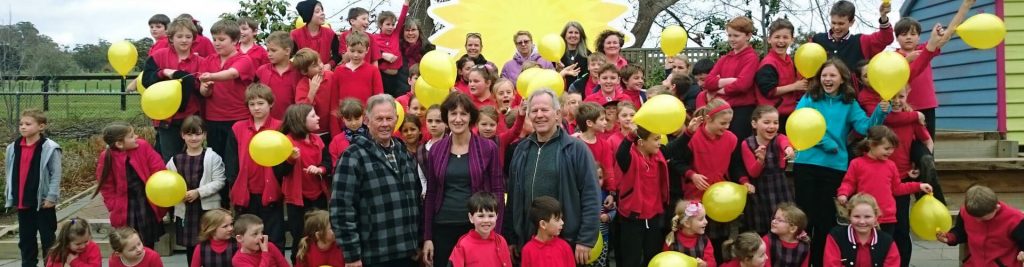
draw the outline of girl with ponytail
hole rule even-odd
[[[93,195],[101,194],[105,205],[110,213],[110,225],[115,228],[126,226],[136,229],[145,246],[151,248],[164,232],[160,220],[167,211],[149,203],[146,193],[145,186],[146,182],[153,173],[166,169],[160,154],[156,152],[150,144],[136,135],[133,128],[127,124],[118,122],[106,126],[103,130],[103,140],[108,147],[100,154],[97,169],[98,189]]]

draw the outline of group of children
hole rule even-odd
[[[871,87],[862,63],[852,72],[850,60],[867,59],[893,40],[886,3],[882,7],[881,32],[867,36],[849,34],[848,27],[854,17],[852,2],[841,1],[832,8],[833,29],[814,40],[837,52],[811,77],[800,77],[787,52],[793,41],[794,27],[783,18],[770,25],[769,50],[761,60],[749,44],[754,24],[743,16],[726,23],[732,50],[716,62],[704,59],[691,66],[685,55],[674,56],[666,65],[667,80],[661,85],[644,90],[644,70],[596,52],[586,57],[587,73],[570,83],[560,99],[562,127],[589,147],[595,163],[602,194],[601,234],[607,244],[591,266],[606,266],[612,252],[618,266],[645,266],[656,254],[670,249],[697,258],[701,266],[908,266],[910,255],[908,216],[910,194],[937,191],[933,181],[915,182],[920,173],[910,144],[921,144],[931,151],[935,112],[916,112],[921,77],[930,77],[930,62],[952,35],[937,24],[928,43],[916,47],[922,27],[909,17],[895,25],[904,54],[912,58],[911,85],[891,101],[882,101]],[[418,26],[406,21],[407,2],[398,18],[389,11],[378,16],[381,32],[367,35],[368,11],[353,7],[348,17],[352,29],[338,35],[325,25],[324,7],[316,0],[305,0],[296,7],[306,25],[291,32],[270,33],[265,50],[252,39],[259,26],[248,19],[218,21],[211,29],[212,41],[202,36],[198,23],[185,13],[172,22],[164,15],[154,16],[149,23],[156,42],[144,69],[143,86],[170,79],[183,79],[183,98],[177,113],[168,120],[156,121],[156,147],[139,138],[130,125],[115,123],[103,128],[104,150],[97,165],[98,191],[111,214],[111,266],[162,266],[153,246],[163,232],[166,213],[175,226],[175,241],[186,248],[190,266],[302,266],[345,265],[326,211],[335,164],[352,139],[367,137],[363,104],[371,95],[392,93],[408,113],[394,133],[422,165],[430,150],[448,131],[439,106],[423,106],[410,89],[419,75],[415,62],[424,51],[418,40],[405,38]],[[59,201],[61,149],[58,144],[42,135],[48,120],[42,112],[32,109],[21,114],[18,139],[7,147],[7,207],[18,207],[22,260],[33,267],[37,258],[36,233],[40,234],[47,266],[99,266],[101,256],[86,219],[72,218],[58,228],[53,206]],[[549,196],[532,200],[528,219],[536,225],[537,235],[519,250],[511,250],[499,232],[497,195],[479,192],[466,200],[473,229],[459,238],[448,260],[452,266],[577,266],[577,253],[558,237],[563,225],[560,203]],[[969,266],[1020,263],[1024,258],[1024,215],[997,199],[990,189],[979,185],[970,189],[954,230],[936,235],[943,243],[970,243]],[[492,64],[479,64],[464,56],[452,94],[468,94],[482,112],[473,132],[496,143],[505,169],[517,143],[534,130],[512,80],[499,78]],[[661,136],[633,123],[633,117],[647,99],[664,93],[684,101],[691,119],[677,133]],[[709,221],[701,197],[710,186],[723,180],[743,184],[750,194],[742,217],[732,222]],[[802,106],[816,108],[828,121],[825,138],[814,147],[797,154],[784,133],[788,115]],[[148,203],[144,184],[151,174],[166,169],[181,174],[189,191],[171,213]],[[263,130],[280,130],[296,148],[286,162],[270,168],[252,161],[247,144]],[[974,1],[966,0],[950,26],[955,27]],[[284,258],[285,231],[292,235],[290,260]],[[794,185],[785,177],[788,160],[794,160]],[[854,154],[847,152],[848,140],[858,140]],[[521,69],[540,67],[530,60]],[[835,226],[840,216],[849,226]]]

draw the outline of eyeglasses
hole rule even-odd
[[[772,222],[773,221],[776,222],[789,224],[790,223],[786,220],[782,218],[773,218]]]
[[[518,45],[523,46],[530,44],[532,42],[529,40],[524,40],[520,41],[518,41],[514,42]]]

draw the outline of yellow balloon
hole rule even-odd
[[[560,35],[552,33],[545,36],[541,39],[538,48],[540,55],[545,59],[551,62],[559,62],[564,54],[565,53],[566,45],[564,41]]]
[[[417,81],[414,88],[414,93],[419,102],[425,107],[429,107],[435,105],[440,105],[448,95],[450,93],[450,89],[439,89],[434,87],[427,83],[425,79],[421,76]]]
[[[911,230],[919,237],[925,240],[936,240],[936,233],[945,232],[949,231],[952,227],[952,217],[947,207],[939,201],[931,194],[927,194],[917,200],[911,209],[910,214],[910,222]]]
[[[397,114],[397,119],[396,124],[394,130],[395,133],[399,133],[399,130],[404,121],[405,115],[405,111],[403,105],[396,100],[395,103],[396,110]]]
[[[421,75],[428,84],[435,88],[444,89],[449,89],[453,87],[455,83],[456,73],[457,73],[455,64],[447,54],[437,50],[433,50],[424,55],[419,65],[420,67]]]
[[[171,117],[176,113],[182,100],[182,85],[180,80],[166,80],[151,85],[142,95],[140,99],[141,108],[148,117],[154,120],[163,120]]]
[[[796,51],[794,57],[796,68],[801,75],[806,78],[814,77],[818,70],[827,59],[827,52],[820,44],[809,42],[800,46]]]
[[[296,17],[295,21],[294,22],[294,28],[297,29],[301,28],[306,25],[305,24],[304,19],[303,21],[302,17]]]
[[[138,59],[138,53],[136,47],[130,42],[125,40],[111,44],[108,50],[108,61],[115,71],[117,73],[125,77],[134,67]]]
[[[692,257],[677,251],[665,251],[661,252],[652,258],[647,267],[697,267],[698,263],[696,259]]]
[[[152,204],[161,207],[171,207],[181,202],[185,195],[186,191],[186,184],[183,177],[176,172],[168,170],[162,170],[153,174],[146,180],[145,191],[147,197]]]
[[[997,16],[992,14],[985,13],[971,16],[956,28],[957,33],[965,43],[972,47],[979,49],[989,49],[994,47],[1001,43],[1005,37],[1007,32],[1005,22]]]
[[[820,142],[826,131],[826,121],[820,112],[812,108],[800,108],[791,114],[785,126],[788,137],[791,143],[796,150],[802,151],[811,148]]]
[[[266,130],[258,133],[251,139],[248,146],[250,156],[254,162],[261,166],[272,167],[282,163],[293,153],[293,145],[289,139],[283,134],[275,130]]]
[[[678,25],[674,25],[664,28],[661,37],[660,45],[663,52],[667,57],[675,56],[684,50],[687,44],[687,33],[685,29]]]
[[[684,104],[676,97],[669,95],[659,95],[648,99],[640,109],[635,114],[633,122],[653,133],[664,135],[676,132],[683,126],[686,118],[686,112]]]
[[[531,80],[528,83],[526,93],[523,97],[528,97],[533,91],[546,88],[554,91],[557,96],[561,96],[565,88],[564,80],[560,74],[556,71],[551,69],[541,69],[528,78]]]
[[[140,95],[144,93],[146,88],[145,87],[142,80],[144,75],[144,72],[140,72],[136,79],[135,78],[136,84],[136,90]]]
[[[598,260],[599,259],[605,244],[601,233],[599,231],[598,233],[597,242],[596,242],[594,247],[590,250],[590,254],[589,258],[587,262],[588,264],[592,264]]]
[[[538,67],[533,67],[535,68],[530,68],[522,71],[517,78],[516,85],[516,89],[520,96],[524,98],[528,97],[529,93],[528,91],[529,87],[529,84],[532,80],[534,75],[542,70],[542,69]]]
[[[909,80],[910,70],[909,64],[904,56],[892,51],[884,51],[874,56],[870,61],[867,67],[868,79],[871,86],[880,96],[884,100],[889,100],[905,87]]]
[[[705,192],[702,198],[702,202],[706,209],[707,216],[712,219],[719,222],[730,222],[736,219],[743,211],[746,203],[747,193],[746,187],[733,182],[725,181],[718,182],[710,186]]]

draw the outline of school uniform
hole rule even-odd
[[[243,50],[240,43],[235,45],[237,51],[241,54],[250,58],[254,67],[262,66],[269,63],[269,59],[267,50],[262,46],[254,42],[252,47],[249,48],[249,50]]]
[[[340,82],[331,71],[325,70],[321,73],[322,80],[314,96],[310,99],[309,94],[311,89],[310,84],[311,77],[300,77],[296,87],[294,104],[308,104],[313,106],[313,110],[321,119],[319,120],[320,126],[316,134],[327,133],[334,127],[339,127],[334,125],[338,125],[340,118],[334,115],[335,111],[341,102],[337,89],[337,82]]]
[[[571,267],[576,266],[575,256],[573,251],[567,242],[558,236],[555,236],[547,242],[538,240],[536,237],[532,238],[523,246],[521,254],[521,267]]]
[[[449,259],[450,266],[457,267],[472,267],[476,266],[485,267],[505,266],[512,267],[511,255],[505,238],[496,232],[491,232],[486,239],[474,230],[471,230],[460,237]]]
[[[200,34],[196,34],[190,50],[195,54],[202,58],[208,57],[212,55],[216,55],[216,51],[211,40],[207,37]]]
[[[233,238],[226,240],[220,240],[214,239],[201,242],[197,245],[193,251],[190,262],[190,267],[227,267],[232,266],[232,259],[236,253],[240,250],[238,242]]]
[[[143,257],[140,262],[136,263],[135,265],[131,265],[131,267],[162,267],[163,263],[160,256],[157,252],[150,248],[144,246],[144,253]],[[129,265],[125,264],[120,254],[113,253],[108,261],[110,267],[128,267]]]
[[[163,160],[167,160],[184,149],[184,142],[180,134],[180,128],[185,118],[201,113],[203,99],[199,91],[198,73],[203,63],[203,59],[197,55],[191,54],[181,59],[173,48],[163,48],[151,51],[150,56],[146,61],[143,71],[142,84],[147,88],[159,82],[168,80],[181,79],[181,100],[176,112],[171,118],[160,121],[153,121],[157,132],[157,144]],[[168,69],[175,70],[172,76],[166,76],[164,71]]]
[[[213,73],[229,69],[237,70],[239,76],[233,80],[214,82],[210,89],[211,95],[205,99],[204,105],[207,134],[207,144],[217,153],[224,156],[228,170],[235,170],[236,156],[229,145],[235,137],[231,129],[235,122],[247,119],[250,115],[245,97],[245,90],[253,81],[255,68],[249,57],[237,53],[229,57],[222,62],[220,56],[215,54],[208,57],[200,69],[201,73]],[[227,192],[222,192],[223,196],[227,196]],[[227,176],[234,176],[230,172]]]
[[[5,208],[16,208],[18,213],[18,223],[20,227],[18,244],[24,265],[37,266],[39,259],[39,245],[36,241],[38,232],[43,250],[43,258],[46,259],[46,251],[52,246],[55,239],[56,221],[55,207],[43,208],[44,202],[49,201],[55,205],[59,202],[62,173],[62,150],[56,142],[41,135],[35,143],[28,144],[24,137],[18,137],[5,148],[5,162]]]
[[[345,134],[335,134],[328,146],[328,150],[331,157],[330,166],[335,166],[342,153],[347,149],[350,144]]]
[[[152,56],[157,50],[164,48],[168,48],[170,47],[168,39],[167,35],[156,38],[153,45],[151,46],[149,51],[148,52],[148,56]]]
[[[619,178],[615,187],[618,198],[617,202],[618,208],[613,232],[618,236],[615,250],[618,266],[647,266],[651,258],[660,252],[663,244],[665,231],[664,208],[669,203],[668,180],[668,170],[667,163],[660,151],[650,155],[643,155],[633,142],[623,142],[618,148],[615,154],[615,165],[614,170]]]
[[[851,161],[850,166],[836,194],[842,196],[851,196],[856,193],[865,193],[874,196],[882,213],[878,218],[878,222],[884,225],[896,222],[896,208],[893,196],[908,195],[919,191],[920,182],[901,182],[901,176],[897,172],[896,165],[892,161],[874,159],[867,156],[862,156]]]
[[[756,52],[751,45],[739,51],[731,51],[720,57],[704,81],[703,86],[704,90],[713,92],[723,89],[725,93],[721,97],[732,106],[734,113],[733,121],[738,122],[730,124],[729,130],[740,136],[745,137],[752,134],[752,125],[744,122],[750,122],[753,111],[757,104],[754,80],[760,61]],[[736,78],[735,82],[719,89],[719,80],[723,78]]]
[[[589,95],[584,99],[584,102],[591,102],[596,103],[603,106],[609,102],[616,101],[631,101],[629,97],[625,94],[621,88],[617,88],[612,95],[605,95],[598,86],[597,92]]]
[[[249,253],[240,250],[232,257],[232,266],[237,267],[286,267],[290,266],[277,246],[272,243],[267,243],[268,251],[264,252],[259,250]]]
[[[576,80],[569,85],[568,91],[573,92],[579,92],[584,99],[589,95],[597,92],[598,83],[590,78],[590,73],[586,73],[580,75]]]
[[[164,163],[157,152],[144,139],[137,139],[138,147],[130,150],[120,150],[106,149],[99,155],[96,171],[97,181],[102,180],[104,168],[110,167],[108,176],[99,187],[99,191],[110,214],[110,223],[113,228],[127,226],[134,228],[145,246],[152,248],[158,238],[164,234],[164,228],[161,222],[166,210],[151,204],[146,196],[145,183],[152,174],[166,169]],[[110,166],[106,166],[108,155],[110,159]]]
[[[1020,223],[1024,220],[1024,213],[1004,202],[998,202],[999,207],[992,218],[988,220],[982,220],[967,213],[966,207],[962,205],[954,227],[946,235],[948,245],[953,246],[966,243],[968,250],[967,257],[963,266],[971,267],[986,266],[1016,266],[1024,264],[1016,258],[1024,242],[1024,224]]]
[[[785,156],[785,148],[791,147],[789,140],[785,135],[779,134],[765,145],[765,154],[763,162],[758,161],[754,153],[759,146],[756,135],[747,137],[741,144],[744,165],[750,178],[750,183],[756,188],[756,192],[748,195],[746,208],[744,211],[746,224],[746,228],[753,230],[762,235],[769,233],[772,220],[779,204],[793,201],[794,197],[792,187],[787,179],[785,174],[787,163]]]
[[[312,239],[308,239],[310,243],[305,253],[305,258],[300,260],[296,259],[295,263],[295,267],[309,267],[332,266],[340,267],[345,266],[345,260],[340,247],[335,243],[330,244],[327,249],[321,249]],[[328,237],[333,239],[335,237]]]
[[[71,267],[101,267],[102,257],[99,246],[93,241],[89,240],[82,252],[78,254],[76,258],[66,264]],[[45,267],[61,267],[65,266],[65,262],[57,262],[52,253],[46,261]],[[86,223],[85,221],[80,223]]]
[[[468,95],[473,103],[478,109],[483,107],[486,106],[491,106],[497,108],[497,104],[495,100],[495,96],[496,95],[492,94],[486,99],[481,100],[477,96],[470,93]],[[487,89],[483,89],[481,90],[485,90]]]
[[[358,100],[365,106],[368,99],[372,96],[383,93],[384,91],[379,70],[368,61],[364,61],[363,63],[353,69],[349,68],[347,64],[339,65],[334,71],[335,89],[336,98],[341,101],[347,98],[354,98]],[[339,123],[331,124],[330,132],[333,134],[339,132],[344,125]],[[331,121],[338,122],[342,118],[335,117]]]
[[[601,190],[610,191],[614,191],[617,189],[618,185],[616,177],[616,172],[614,168],[614,157],[616,150],[612,150],[617,147],[612,146],[607,139],[595,138],[595,143],[589,143],[580,139],[589,149],[598,165],[602,168],[602,176],[601,178],[604,182]]]
[[[665,244],[664,251],[677,251],[692,257],[700,259],[706,262],[707,267],[713,267],[717,266],[715,255],[715,250],[710,239],[705,235],[692,236],[685,234],[682,230],[678,230],[675,234],[673,242]]]
[[[284,245],[284,217],[282,205],[281,181],[275,174],[272,168],[258,165],[252,159],[248,149],[251,139],[258,133],[265,130],[276,130],[280,128],[282,122],[268,117],[261,128],[256,128],[253,119],[239,121],[232,126],[232,132],[236,136],[237,146],[236,154],[238,159],[238,178],[231,184],[230,201],[238,214],[253,214],[259,216],[264,222],[264,230],[272,243]]]
[[[689,165],[685,169],[683,190],[685,199],[701,199],[704,191],[698,189],[691,181],[691,177],[696,174],[701,174],[707,177],[708,185],[723,181],[731,181],[741,183],[747,183],[747,175],[744,170],[736,136],[726,130],[721,136],[715,137],[708,133],[704,125],[701,125],[695,133],[687,133],[672,141],[681,143],[687,148],[680,151],[690,155],[691,162],[682,162],[676,163]],[[677,148],[678,145],[669,145]]]
[[[301,139],[291,134],[287,136],[294,147],[299,150],[299,159],[290,158],[281,164],[274,167],[275,173],[284,173],[281,187],[288,215],[289,231],[292,237],[292,260],[299,249],[299,242],[304,234],[304,218],[305,213],[314,209],[326,210],[328,193],[327,186],[327,181],[331,179],[328,166],[329,155],[323,153],[324,145],[320,138],[312,134],[308,134],[306,138]],[[318,175],[307,174],[304,170],[310,166],[315,166],[321,170],[322,174]]]
[[[886,47],[894,41],[895,37],[891,23],[879,24],[879,30],[871,34],[856,34],[849,32],[844,36],[837,38],[833,36],[831,30],[824,32],[815,34],[810,41],[819,44],[825,49],[828,54],[829,58],[840,58],[846,66],[851,68],[856,67],[861,60],[870,59],[880,52],[884,51]]]
[[[773,51],[767,53],[761,61],[758,69],[755,75],[755,85],[757,89],[756,99],[758,105],[766,105],[773,106],[778,110],[780,127],[780,133],[785,133],[785,128],[788,117],[795,109],[797,103],[805,92],[803,91],[794,91],[781,95],[776,95],[778,87],[786,86],[794,83],[804,78],[796,70],[793,59],[787,54],[779,54]]]
[[[291,38],[295,44],[295,52],[303,48],[310,48],[318,53],[321,63],[327,64],[333,68],[336,64],[342,60],[339,51],[339,40],[335,32],[329,26],[321,25],[319,32],[316,36],[311,35],[309,31],[305,26],[300,28],[293,29],[290,33]]]
[[[224,172],[224,163],[220,156],[210,148],[204,148],[199,155],[191,156],[184,152],[175,156],[165,164],[167,169],[179,173],[184,178],[187,190],[197,190],[200,198],[190,203],[181,202],[175,205],[174,214],[175,231],[177,244],[186,247],[186,251],[191,251],[199,241],[200,220],[203,213],[208,210],[221,208],[221,197],[218,192],[224,187],[226,179]]]
[[[630,102],[633,103],[636,109],[639,110],[644,102],[648,99],[646,92],[647,91],[643,89],[639,90],[636,90],[625,88],[622,91],[627,97]]]
[[[391,62],[384,60],[382,55],[379,63],[379,67],[385,92],[394,97],[400,96],[408,91],[408,85],[406,80],[397,74],[403,65],[403,54],[400,47],[400,43],[404,42],[402,39],[404,24],[406,20],[409,6],[403,5],[396,22],[396,27],[390,35],[383,32],[372,35],[379,51],[382,53],[386,52],[392,54],[396,57],[395,61]]]
[[[912,70],[919,70],[918,74],[911,77],[908,82],[910,89],[907,99],[907,103],[916,110],[923,113],[926,119],[928,133],[935,136],[935,121],[936,117],[935,110],[939,105],[936,93],[933,71],[932,67],[930,63],[934,58],[941,54],[941,49],[937,48],[933,51],[928,51],[925,44],[918,45],[917,51],[921,51],[918,56],[911,64]],[[897,49],[898,53],[906,55],[901,49]]]
[[[295,102],[296,87],[300,79],[304,78],[296,68],[289,64],[288,68],[283,72],[278,72],[273,64],[268,63],[259,67],[255,73],[255,81],[267,85],[271,90],[274,96],[274,102],[270,111],[270,116],[278,120],[282,120],[287,107]]]
[[[799,241],[791,243],[783,241],[775,234],[771,233],[762,236],[762,240],[766,246],[766,255],[768,259],[766,267],[807,267],[809,262],[810,246],[807,242]]]
[[[892,267],[900,266],[900,256],[895,244],[890,236],[886,233],[872,229],[871,239],[867,240],[860,240],[852,226],[835,226],[828,235],[826,247],[823,258],[823,266],[831,267],[836,266],[871,267],[871,266]]]
[[[368,46],[366,48],[366,52],[364,55],[364,63],[371,64],[381,59],[381,52],[376,42],[370,33],[364,32],[367,37],[368,42]],[[341,33],[338,37],[338,50],[340,54],[344,55],[348,51],[347,42],[346,40],[348,36],[352,31],[351,27],[350,29]],[[343,63],[339,62],[339,69],[342,64]]]

